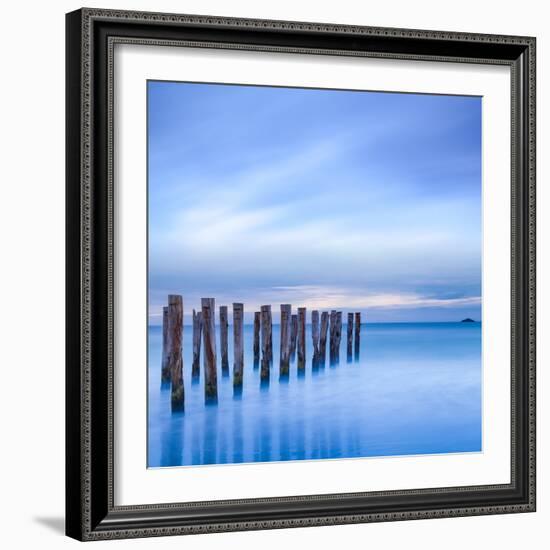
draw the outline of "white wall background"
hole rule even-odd
[[[4,548],[59,548],[79,544],[63,536],[64,489],[64,13],[82,7],[79,1],[64,0],[53,3],[30,1],[2,6],[0,111],[1,167],[0,233],[2,266],[0,270],[0,523],[0,536]],[[85,2],[87,6],[189,13],[494,33],[535,35],[538,40],[538,96],[539,326],[539,427],[538,512],[534,514],[465,518],[196,536],[99,543],[121,547],[182,547],[201,549],[232,545],[242,548],[329,548],[365,546],[387,548],[484,548],[486,544],[503,549],[522,547],[540,548],[550,520],[550,482],[543,463],[548,463],[550,436],[543,433],[550,410],[544,399],[550,388],[544,370],[549,352],[547,333],[550,305],[547,281],[550,277],[548,243],[550,216],[543,216],[550,205],[546,182],[550,176],[544,153],[548,147],[549,106],[545,98],[549,95],[550,20],[544,0],[489,1],[465,0],[450,3],[427,0],[390,0],[370,3],[345,0],[334,2],[309,1],[198,0],[105,0],[101,2]]]

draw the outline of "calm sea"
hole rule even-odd
[[[218,405],[204,405],[204,373],[197,384],[191,381],[191,327],[185,326],[183,351],[184,363],[185,411],[173,414],[170,405],[170,389],[161,387],[160,379],[161,327],[149,327],[148,402],[148,466],[153,467],[312,459],[470,452],[481,451],[481,323],[389,323],[362,325],[360,357],[348,362],[346,350],[346,325],[343,325],[339,364],[331,366],[327,363],[324,368],[312,369],[311,327],[307,327],[307,368],[304,376],[297,376],[296,359],[291,365],[289,380],[279,381],[279,326],[273,326],[274,359],[269,386],[260,385],[260,368],[254,368],[252,350],[252,325],[245,327],[245,359],[243,392],[240,396],[234,396],[231,376],[222,377],[219,355],[219,336],[217,340],[218,364]],[[232,326],[229,330],[230,374],[232,370]]]

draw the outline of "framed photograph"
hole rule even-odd
[[[67,14],[67,522],[67,536],[92,540],[535,511],[535,38],[183,15],[84,9]]]

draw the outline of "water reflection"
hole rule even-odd
[[[204,410],[208,411],[203,416],[203,439],[204,443],[203,464],[214,464],[218,463],[217,459],[218,437],[218,407],[209,407]]]
[[[243,430],[242,407],[236,406],[233,410],[232,441],[233,439],[233,458],[232,462],[236,463],[240,463],[244,461],[244,437]]]
[[[183,447],[183,433],[178,433],[177,426],[181,426],[184,413],[182,412],[177,413],[172,413],[172,422],[162,431],[161,444],[161,456],[162,464],[170,466],[181,464]]]
[[[285,413],[283,413],[279,422],[279,460],[283,461],[290,460],[290,444],[291,440],[290,437],[290,433],[291,425]]]
[[[169,384],[159,387],[160,373],[160,331],[150,328],[149,394],[148,465],[165,466],[390,455],[477,451],[481,448],[481,325],[452,324],[386,325],[363,325],[359,345],[354,345],[353,363],[338,363],[338,353],[330,362],[331,368],[325,371],[325,359],[321,353],[314,356],[310,337],[304,355],[312,358],[304,369],[298,370],[297,355],[290,362],[288,374],[280,374],[278,352],[276,372],[269,358],[256,368],[253,355],[252,327],[244,327],[245,353],[242,393],[233,387],[231,377],[221,377],[221,363],[218,374],[218,400],[205,405],[204,376],[194,377],[187,366],[192,364],[187,337],[191,331],[184,330],[184,365],[185,411],[171,414]],[[273,325],[273,348],[278,350],[278,327]],[[349,362],[349,347],[346,340],[344,352]],[[359,355],[361,346],[369,352]]]
[[[191,463],[195,465],[202,464],[202,448],[201,435],[202,431],[201,427],[199,423],[191,423],[190,427],[191,433],[191,449],[192,459]]]

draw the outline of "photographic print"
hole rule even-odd
[[[535,37],[83,8],[66,15],[66,534],[80,541],[528,512],[536,510],[536,162],[536,41]]]
[[[481,131],[482,101],[481,97],[159,81],[147,81],[148,202],[148,467],[155,467],[482,452],[481,269]]]

